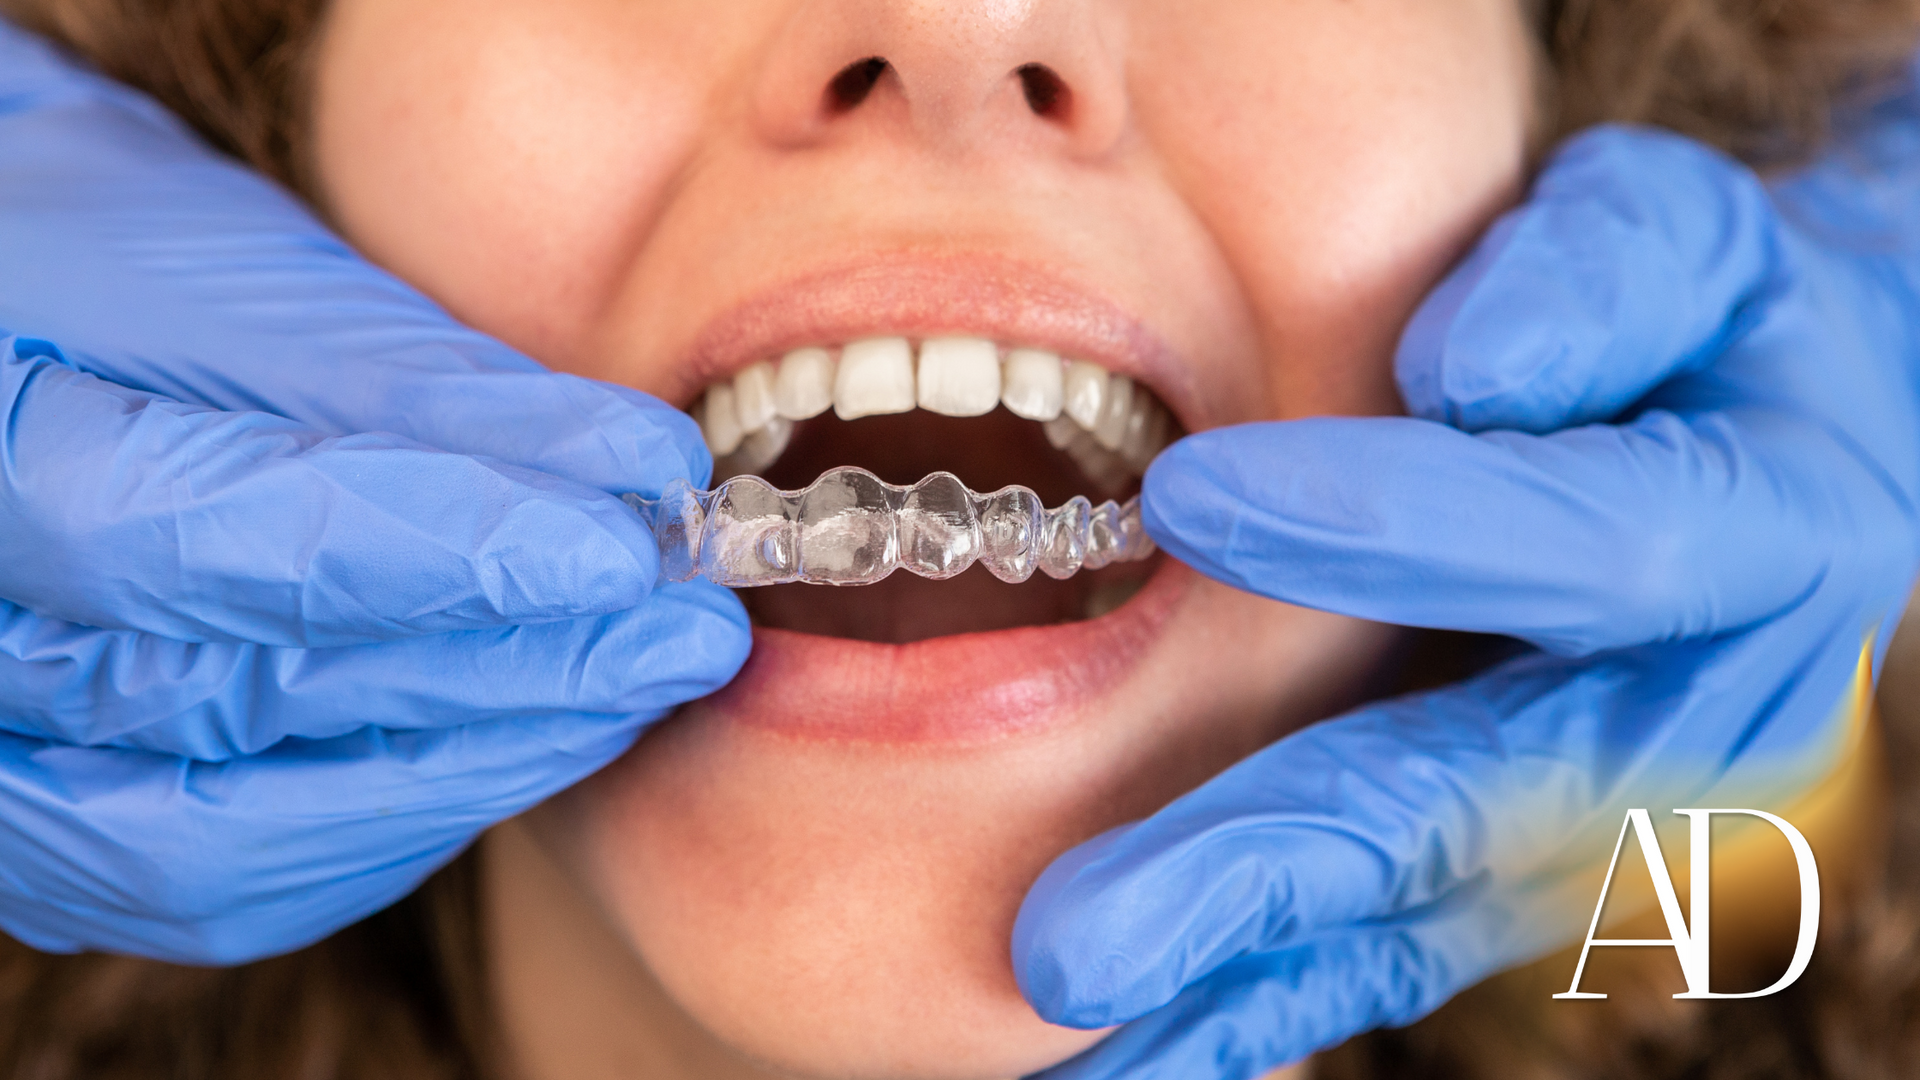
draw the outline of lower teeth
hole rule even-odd
[[[901,567],[926,578],[943,579],[958,575],[979,560],[1002,582],[1024,582],[1037,570],[1057,579],[1118,562],[1145,560],[1155,549],[1142,524],[1137,496],[1120,506],[1109,500],[1096,507],[1080,495],[1049,511],[1032,490],[1014,485],[986,495],[971,492],[953,473],[935,472],[911,487],[892,486],[863,468],[832,468],[802,491],[780,491],[757,476],[737,476],[706,492],[677,480],[657,500],[624,495],[652,529],[660,549],[662,580],[683,581],[699,576],[721,585],[740,587],[800,582],[839,585],[872,585]]]

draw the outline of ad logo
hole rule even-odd
[[[1617,841],[1569,991],[1552,995],[1554,999],[1604,999],[1608,995],[1578,991],[1590,950],[1596,946],[1670,946],[1676,951],[1688,991],[1673,995],[1676,999],[1737,999],[1769,996],[1787,988],[1801,976],[1811,959],[1817,934],[1820,908],[1819,875],[1813,852],[1802,834],[1784,819],[1761,810],[1727,808],[1674,810],[1690,819],[1689,845],[1690,917],[1683,921],[1675,891],[1647,809],[1629,809]],[[1709,991],[1710,893],[1710,824],[1714,814],[1739,814],[1760,818],[1777,828],[1791,845],[1798,870],[1800,890],[1800,923],[1792,960],[1785,974],[1768,988],[1746,993],[1717,993]],[[1636,834],[1670,938],[1666,939],[1600,939],[1595,936],[1629,828]]]

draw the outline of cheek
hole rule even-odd
[[[1532,52],[1512,0],[1303,0],[1285,5],[1205,0],[1203,12],[1182,4],[1176,19],[1135,29],[1143,49],[1133,86],[1139,122],[1164,153],[1175,184],[1207,223],[1255,308],[1268,359],[1266,416],[1400,411],[1390,366],[1397,335],[1420,298],[1492,216],[1515,200],[1523,182],[1532,90]]]
[[[339,227],[370,257],[448,307],[456,317],[549,361],[563,364],[640,240],[665,188],[692,148],[702,117],[696,72],[724,62],[698,30],[711,21],[674,14],[675,4],[540,3],[535,0],[340,0],[332,9],[315,76],[314,147],[323,203]]]

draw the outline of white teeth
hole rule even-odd
[[[1141,474],[1178,431],[1170,415],[1154,396],[1127,378],[1085,361],[1064,361],[1057,353],[1035,348],[1013,348],[1001,359],[998,345],[984,338],[952,336],[927,339],[916,348],[904,337],[871,338],[846,344],[837,357],[825,347],[796,348],[778,360],[754,363],[727,381],[711,385],[692,411],[716,460],[716,477],[758,473],[774,463],[787,448],[796,423],[832,408],[841,419],[906,412],[918,407],[948,416],[980,416],[1003,404],[1014,415],[1041,422],[1050,445],[1067,453],[1102,491],[1117,492]]]
[[[1005,363],[1000,400],[1012,413],[1027,419],[1043,422],[1051,421],[1060,415],[1064,398],[1064,375],[1062,362],[1055,353],[1035,349],[1015,349],[1010,352]]]
[[[727,457],[724,463],[716,465],[715,476],[725,476],[758,473],[774,463],[786,449],[793,431],[793,422],[782,417],[773,417],[762,427],[746,434],[737,449]]]
[[[717,458],[731,453],[739,446],[744,433],[739,423],[732,386],[722,383],[711,386],[707,391],[701,421],[704,436],[711,453]]]
[[[1109,379],[1099,418],[1092,428],[1093,434],[1100,445],[1111,451],[1118,451],[1124,439],[1129,415],[1133,402],[1133,382],[1128,376],[1114,375]]]
[[[1072,418],[1063,414],[1043,423],[1043,430],[1049,442],[1055,449],[1064,450],[1082,436],[1084,432]]]
[[[1064,378],[1064,412],[1084,429],[1092,430],[1098,421],[1103,407],[1109,380],[1108,372],[1097,365],[1083,361],[1073,361],[1068,364]]]
[[[1101,445],[1094,435],[1069,420],[1064,425],[1072,433],[1064,444],[1059,446],[1103,493],[1118,493],[1137,472],[1132,470],[1121,456]]]
[[[834,412],[840,419],[850,420],[866,416],[912,411],[916,402],[912,347],[905,338],[872,338],[850,343],[843,348],[834,384]]]
[[[917,402],[922,409],[949,416],[966,417],[983,415],[993,410],[1001,397],[1001,375],[997,347],[993,342],[977,338],[946,337],[928,339],[920,345],[917,375]]]
[[[1167,444],[1171,420],[1167,412],[1147,395],[1137,394],[1127,422],[1126,433],[1119,452],[1128,465],[1142,474],[1154,458]]]
[[[771,363],[763,361],[751,366],[737,374],[733,382],[736,413],[742,430],[749,433],[761,429],[778,414],[774,398],[775,369]]]
[[[774,402],[779,415],[789,420],[805,420],[823,412],[834,404],[835,361],[825,348],[810,347],[791,351],[781,360],[774,386]]]

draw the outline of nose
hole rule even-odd
[[[1096,157],[1113,146],[1126,122],[1121,26],[1100,0],[803,0],[779,30],[756,85],[753,107],[762,134],[783,146],[800,147],[860,136],[908,139],[949,152],[998,144],[1051,143],[1078,157]]]

